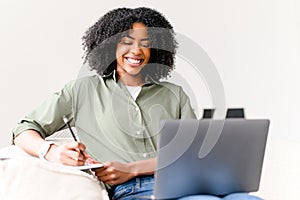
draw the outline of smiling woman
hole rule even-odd
[[[83,44],[85,52],[84,62],[88,64],[91,70],[95,70],[97,75],[85,77],[70,82],[58,92],[52,95],[47,101],[23,118],[13,131],[14,143],[36,158],[42,148],[44,153],[40,155],[41,159],[66,165],[82,165],[89,161],[89,163],[104,163],[102,168],[94,169],[96,177],[107,186],[114,199],[134,198],[140,195],[151,195],[153,190],[153,176],[156,166],[157,144],[160,127],[160,121],[164,119],[194,119],[195,115],[191,107],[189,99],[180,86],[166,82],[161,82],[160,79],[167,78],[174,68],[175,50],[177,46],[172,26],[161,13],[149,8],[121,8],[110,11],[98,20],[93,26],[88,29],[83,37]],[[44,139],[48,136],[64,128],[63,115],[72,127],[76,127],[80,142],[61,144],[46,143]],[[137,192],[123,193],[123,188],[138,180],[142,182],[147,181],[147,187],[142,187]]]
[[[83,37],[83,43],[85,51],[85,61],[89,66],[91,70],[95,70],[98,74],[106,76],[110,75],[117,65],[117,60],[125,51],[142,51],[138,52],[148,56],[147,50],[149,50],[150,57],[147,59],[143,57],[143,65],[148,64],[141,71],[143,82],[147,76],[150,76],[153,80],[158,81],[162,78],[167,78],[172,70],[174,69],[175,49],[177,48],[177,43],[175,39],[175,34],[171,25],[165,17],[160,13],[153,9],[141,7],[133,9],[125,8],[119,8],[108,12],[96,22],[93,26],[88,29]],[[136,64],[142,61],[141,59],[136,60],[134,59],[128,63]],[[131,58],[135,58],[134,55],[132,52]],[[121,52],[116,54],[116,49]],[[132,34],[136,34],[135,38]]]
[[[83,42],[85,53],[84,62],[89,64],[91,70],[95,70],[97,75],[85,77],[69,82],[60,91],[55,93],[42,104],[20,120],[13,132],[13,136],[15,144],[33,156],[56,163],[67,165],[79,166],[88,163],[102,163],[103,167],[94,169],[94,173],[98,180],[105,183],[114,200],[136,199],[140,196],[149,196],[153,194],[154,174],[156,167],[157,145],[159,138],[161,120],[195,119],[196,117],[190,104],[190,100],[180,86],[160,80],[168,77],[174,67],[175,50],[177,45],[173,28],[162,14],[150,8],[141,7],[132,9],[128,8],[119,8],[108,12],[89,28],[83,37]],[[45,138],[65,128],[63,117],[67,123],[76,128],[80,142],[72,142],[60,145],[56,143],[45,141]],[[228,199],[250,200],[249,194],[240,194],[237,198],[224,197]],[[199,195],[196,199],[219,199],[216,197]],[[56,184],[45,182],[45,186],[50,187]],[[258,199],[254,197],[250,199]]]
[[[148,62],[150,58],[151,49],[150,48],[150,42],[147,31],[147,27],[144,24],[136,22],[137,23],[133,23],[132,28],[127,36],[123,37],[117,46],[116,55],[117,59],[117,66],[116,71],[117,69],[118,78],[123,81],[126,85],[131,86],[139,86],[143,84],[142,74],[141,72],[144,67]]]

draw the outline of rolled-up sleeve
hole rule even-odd
[[[44,138],[63,128],[64,127],[64,123],[62,119],[64,115],[68,118],[72,126],[73,120],[73,114],[72,87],[74,83],[73,81],[69,83],[62,89],[60,91],[53,94],[45,101],[39,106],[26,116],[21,119],[18,123],[16,127],[12,131],[13,139],[21,133],[26,130],[35,130]]]

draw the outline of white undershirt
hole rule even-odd
[[[137,97],[141,91],[142,87],[140,86],[126,86],[127,89],[134,100],[136,100]]]

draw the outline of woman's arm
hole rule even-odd
[[[40,135],[37,131],[31,130],[26,130],[17,136],[14,140],[14,144],[22,149],[29,154],[33,156],[38,157],[38,151],[41,146],[45,141]]]
[[[61,163],[67,165],[71,165],[75,166],[80,165],[84,165],[86,160],[91,158],[90,157],[85,151],[85,147],[83,144],[76,142],[70,142],[72,143],[68,143],[58,146],[54,144],[51,145],[50,148],[45,157],[45,159],[50,161],[52,162]],[[40,135],[37,131],[31,130],[26,130],[17,136],[14,140],[15,145],[19,147],[25,151],[26,152],[33,156],[38,157],[38,152],[43,143],[46,142]],[[84,154],[83,156],[80,152],[80,150],[85,153]]]
[[[103,163],[104,167],[95,170],[95,173],[99,180],[102,181],[107,184],[116,185],[123,183],[129,180],[138,176],[149,175],[153,175],[155,171],[157,160],[157,158],[151,158],[153,159],[143,160],[139,161],[130,163],[123,163],[115,161],[107,162]]]
[[[151,159],[138,161],[136,162],[129,163],[129,167],[134,175],[134,177],[138,176],[149,175],[153,175],[155,171],[157,162],[157,158],[153,158]]]

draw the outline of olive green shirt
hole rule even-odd
[[[175,119],[196,118],[187,96],[179,86],[166,82],[155,82],[150,79],[143,86],[136,100],[132,98],[125,86],[121,81],[116,81],[115,76],[103,77],[96,75],[85,77],[71,82],[58,92],[54,94],[37,108],[21,120],[13,131],[13,138],[22,132],[29,129],[36,130],[44,138],[62,129],[66,128],[62,119],[65,114],[67,116],[72,126],[76,127],[80,141],[87,147],[87,152],[98,161],[105,161],[114,160],[124,162],[131,162],[156,157],[158,136],[160,131],[160,121],[166,119]]]

